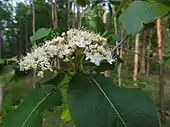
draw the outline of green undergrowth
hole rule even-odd
[[[17,108],[18,108],[20,104],[22,104],[23,99],[32,88],[31,83],[32,83],[32,79],[31,75],[26,75],[28,76],[24,76],[16,78],[9,84],[5,87],[4,98],[4,115],[8,114],[8,113],[13,111]],[[137,82],[136,82],[140,88],[144,90],[153,101],[156,105],[158,105],[159,99],[159,81],[158,74],[151,74],[147,76],[143,76],[139,75],[138,78]],[[67,102],[65,101],[63,105],[54,109],[50,109],[45,112],[44,116],[44,120],[43,127],[73,127],[73,123],[72,122],[68,120],[67,122],[61,119],[60,115],[61,116],[63,107],[65,107]],[[134,83],[132,76],[132,73],[127,69],[122,69],[121,74],[121,82],[123,87],[132,87]],[[169,110],[170,108],[170,80],[168,75],[169,74],[165,75],[165,91],[166,109]],[[117,70],[113,70],[115,71],[112,71],[111,76],[114,82],[116,83],[118,82],[117,77]],[[69,78],[67,75],[62,83],[62,86],[63,84],[66,88],[69,80]],[[63,99],[66,100],[66,99],[67,98]]]

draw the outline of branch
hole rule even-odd
[[[130,53],[137,54],[140,56],[145,57],[147,59],[154,61],[159,64],[161,63],[155,59],[152,58],[141,54],[134,51],[128,50],[130,49],[118,47],[120,49],[121,49]]]
[[[119,49],[120,44],[121,45],[128,39],[129,35],[128,35],[123,38],[123,39],[119,41],[117,45],[113,47],[112,52],[113,53],[118,47]]]

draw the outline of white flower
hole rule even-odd
[[[100,64],[100,62],[105,58],[103,56],[98,53],[95,53],[95,54],[91,56],[90,61],[91,62],[97,65],[98,67]]]
[[[87,60],[96,65],[99,66],[102,61],[106,61],[111,64],[114,62],[111,51],[103,46],[107,44],[107,39],[104,38],[99,35],[92,32],[82,30],[72,29],[71,29],[65,33],[62,33],[62,36],[58,36],[49,41],[45,41],[45,43],[41,46],[35,48],[29,53],[24,57],[20,59],[20,63],[19,63],[21,72],[22,71],[32,69],[38,71],[38,76],[43,76],[45,71],[50,70],[48,71],[53,71],[53,64],[52,59],[57,56],[61,59],[66,62],[73,61],[71,62],[75,61],[76,57],[75,55],[80,48],[81,53],[79,54],[82,54],[86,56],[84,60]]]
[[[44,76],[44,72],[43,71],[39,71],[37,75],[38,76],[43,77]]]

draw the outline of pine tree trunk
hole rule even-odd
[[[51,6],[52,10],[51,8],[52,17],[52,21],[53,27],[54,29],[58,27],[58,23],[57,10],[57,5],[56,0],[52,0],[51,2]],[[60,59],[57,57],[55,57],[54,60],[54,67],[58,69],[60,69]]]
[[[3,45],[3,41],[2,28],[2,23],[0,19],[0,59],[2,56],[2,50],[3,48],[2,49]]]
[[[118,85],[121,86],[122,85],[121,80],[121,73],[122,63],[119,63],[118,68]],[[118,51],[119,53],[119,57],[122,58],[123,56],[123,49],[122,51],[123,45],[120,45],[120,50]],[[124,37],[124,29],[125,28],[121,27],[121,39],[125,38]]]
[[[34,0],[32,0],[32,25],[33,35],[35,32],[35,9]]]
[[[3,105],[3,84],[0,84],[0,124],[1,122],[3,110],[2,103]],[[2,52],[3,46],[2,48],[3,44],[3,40],[2,29],[2,23],[0,19],[0,58],[2,58]]]
[[[143,33],[142,45],[141,48],[141,53],[143,56],[141,58],[140,68],[140,72],[142,75],[146,75],[146,60],[144,56],[146,56],[146,37],[147,33],[145,30]]]
[[[137,82],[136,84],[138,72],[139,56],[138,57],[139,49],[139,36],[140,36],[138,32],[135,39],[135,53],[137,54],[134,54],[134,64],[133,75],[133,79],[134,83],[133,86],[136,87],[137,87]]]
[[[52,18],[53,28],[57,28],[58,27],[58,23],[57,12],[57,5],[56,0],[52,0],[51,7],[52,5]]]
[[[81,26],[80,21],[80,6],[78,4],[77,9],[77,28],[79,28]]]
[[[69,30],[71,25],[70,24],[70,0],[67,0],[67,8],[68,10],[67,11],[68,15],[67,13],[68,19],[67,18],[68,21],[68,28]]]
[[[75,28],[76,24],[75,26],[76,22],[76,16],[75,11],[76,7],[75,3],[72,4],[73,8],[73,26],[71,27]]]
[[[149,37],[149,43],[148,48],[149,46],[148,50],[149,52],[151,50],[151,46],[152,36],[152,30],[150,30]],[[147,64],[146,75],[148,76],[150,72],[150,60],[148,58],[146,64]],[[150,57],[150,53],[148,52],[147,55],[149,57]]]
[[[159,81],[160,97],[160,120],[163,125],[165,122],[165,111],[164,96],[164,65],[162,53],[163,53],[163,48],[162,43],[163,45],[162,38],[162,32],[161,23],[161,19],[157,19],[156,25],[157,29],[158,44],[158,57],[160,62],[159,69]]]
[[[28,26],[27,17],[26,15],[25,28],[25,49],[27,50],[29,46],[28,43]]]
[[[107,22],[107,16],[106,7],[104,5],[103,9],[103,13],[102,18],[104,24],[108,23]]]
[[[32,0],[32,29],[34,31],[32,31],[34,35],[35,31],[35,9],[34,0]],[[33,74],[33,79],[32,84],[33,88],[36,88],[36,71],[34,69]]]
[[[105,19],[107,19],[107,15],[105,6],[103,6],[102,10],[103,8],[103,13],[102,18],[103,24],[107,24],[107,20]],[[110,77],[111,74],[109,73],[111,73],[110,70],[106,70],[104,73],[105,78],[106,77]],[[104,1],[103,2],[104,4]]]

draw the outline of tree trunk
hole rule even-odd
[[[157,29],[158,44],[158,56],[160,64],[159,65],[159,81],[160,97],[160,118],[161,124],[164,124],[165,122],[165,111],[164,96],[164,63],[162,53],[164,52],[162,51],[163,49],[162,43],[163,45],[162,38],[162,32],[161,23],[161,19],[157,19],[156,25]]]
[[[80,21],[80,6],[78,4],[77,9],[77,28],[79,28],[81,26]]]
[[[124,52],[124,63],[123,61],[124,65],[125,67],[128,63],[129,52]],[[130,45],[130,41],[131,43],[130,39],[130,37],[124,45],[124,49],[125,48],[129,49]]]
[[[121,73],[122,63],[119,63],[118,68],[118,85],[121,86],[122,85],[121,80]],[[123,45],[120,45],[121,48],[120,49],[118,52],[119,53],[119,57],[122,58],[123,56],[123,49],[122,51]],[[125,28],[121,27],[121,39],[125,38],[124,37],[124,29]]]
[[[139,49],[139,36],[140,36],[138,32],[135,39],[135,53],[137,54],[134,54],[134,64],[133,75],[133,79],[134,83],[133,86],[136,87],[137,87],[137,82],[136,84],[138,72],[138,68],[139,56],[138,57]]]
[[[52,5],[51,3],[52,9],[52,18],[53,28],[57,28],[58,27],[58,23],[57,12],[57,5],[56,0],[52,0]]]
[[[35,32],[35,9],[34,0],[32,0],[32,25],[33,35]]]
[[[68,22],[68,29],[70,29],[70,0],[67,0],[68,7],[67,5],[68,13],[67,11],[68,15],[67,13],[68,18],[67,16],[68,20],[67,18]]]
[[[103,15],[102,15],[102,20],[103,20],[103,22],[105,24],[107,23],[107,12],[106,12],[105,2],[103,6]],[[104,2],[104,1],[103,1]]]
[[[145,30],[143,33],[142,45],[141,48],[141,53],[143,56],[141,58],[140,68],[140,72],[142,75],[146,75],[146,60],[144,56],[146,56],[146,37],[147,33]]]
[[[76,8],[75,3],[72,4],[73,8],[73,28],[75,28],[76,24],[75,26],[76,22],[76,17],[75,10]]]
[[[103,0],[103,8],[102,6],[103,13],[102,18],[103,24],[106,24],[107,22],[106,18],[107,20],[107,16],[105,4]],[[111,73],[110,70],[106,70],[104,73],[104,74],[106,77],[110,77]]]
[[[27,17],[26,15],[25,26],[25,49],[27,50],[29,46],[28,43],[28,26]]]
[[[149,40],[148,51],[147,56],[150,57],[150,52],[149,51],[151,50],[151,46],[152,36],[152,30],[150,30],[149,36]],[[148,76],[150,71],[150,60],[148,58],[146,63],[147,65],[146,72],[147,77]]]
[[[2,106],[3,102],[3,84],[0,84],[0,124],[1,122],[3,110]],[[3,44],[3,40],[2,29],[2,23],[0,20],[0,58],[2,58],[2,50],[3,48],[2,49]]]
[[[2,53],[3,45],[3,41],[2,28],[2,22],[0,20],[0,59],[2,57]]]
[[[35,31],[35,9],[34,0],[32,0],[32,29],[34,31],[32,31],[34,35]],[[36,71],[34,69],[33,74],[33,79],[32,84],[33,88],[36,88]]]
[[[51,8],[52,17],[52,21],[53,27],[54,29],[58,27],[58,23],[57,10],[57,5],[56,0],[52,0],[51,2],[51,6],[52,10]],[[60,69],[60,60],[57,56],[57,59],[55,56],[54,61],[54,67],[58,69]]]

